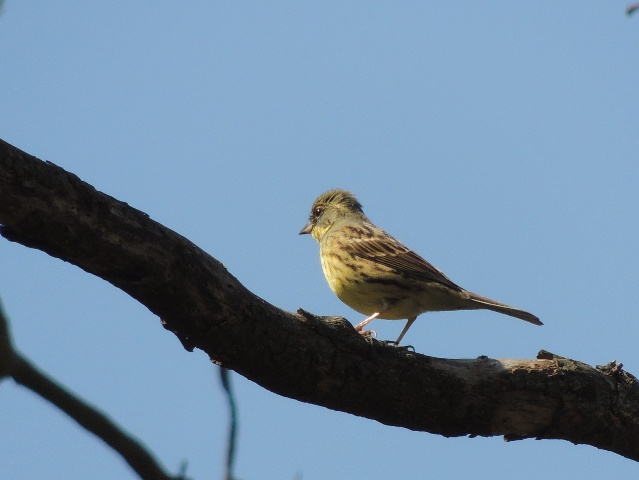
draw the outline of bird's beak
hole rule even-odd
[[[313,225],[311,221],[309,221],[305,227],[299,232],[299,235],[306,234],[310,234],[313,228]]]

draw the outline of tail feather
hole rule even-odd
[[[530,313],[510,306],[469,292],[470,299],[475,305],[476,303],[478,309],[486,309],[514,317],[531,323],[537,325],[543,325],[543,324],[538,317]]]

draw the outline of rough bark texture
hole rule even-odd
[[[147,215],[99,191],[55,165],[39,160],[0,140],[0,232],[4,238],[37,249],[74,264],[121,289],[156,313],[187,349],[200,348],[214,361],[281,395],[376,420],[386,424],[450,436],[504,435],[508,439],[563,439],[580,444],[589,444],[639,461],[639,387],[635,378],[615,364],[596,368],[542,351],[537,360],[510,360],[486,358],[455,360],[429,357],[362,337],[342,318],[320,318],[301,310],[296,314],[280,310],[251,293],[216,260],[183,237],[150,219]]]

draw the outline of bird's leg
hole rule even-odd
[[[355,326],[355,330],[359,332],[361,332],[364,327],[373,320],[379,316],[381,312],[376,312]]]
[[[405,326],[395,343],[396,347],[400,342],[410,327],[416,319],[418,317],[414,316],[416,317],[409,318],[406,325]]]

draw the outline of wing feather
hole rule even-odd
[[[365,228],[368,232],[361,231],[352,236],[349,247],[354,255],[378,263],[394,270],[401,275],[421,281],[437,282],[457,291],[464,290],[453,282],[442,272],[423,258],[383,231],[369,224]],[[372,230],[373,235],[365,235]],[[355,230],[359,227],[350,227]]]

